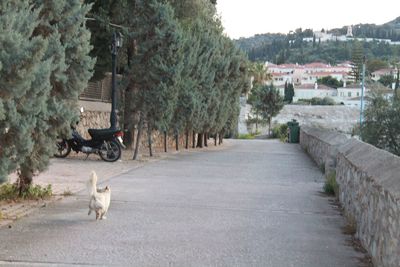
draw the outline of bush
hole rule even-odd
[[[333,99],[329,97],[319,98],[320,97],[315,97],[313,98],[312,98],[310,102],[312,106],[313,105],[335,105],[335,103]]]
[[[287,138],[287,134],[288,128],[287,124],[277,124],[272,130],[272,138],[277,138],[281,140],[283,143]]]
[[[11,200],[26,199],[35,200],[40,199],[44,199],[48,198],[52,196],[52,189],[51,184],[50,184],[45,187],[43,187],[39,185],[32,185],[28,187],[26,191],[23,191],[21,195],[20,194],[18,186],[15,184],[6,183],[0,186],[0,200]]]

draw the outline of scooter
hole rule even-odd
[[[103,160],[107,162],[115,162],[120,158],[122,153],[121,148],[126,148],[123,144],[123,131],[116,129],[89,129],[88,132],[91,137],[92,138],[88,140],[83,138],[77,131],[75,127],[71,127],[72,129],[72,138],[68,139],[61,139],[57,141],[57,152],[53,155],[57,158],[64,158],[68,156],[73,149],[77,153],[81,152],[87,155],[86,159],[90,154],[98,154],[101,158]]]

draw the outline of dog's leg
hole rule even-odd
[[[96,210],[96,220],[98,220],[100,216],[100,211],[98,210]]]
[[[92,210],[89,208],[88,215],[89,216],[90,215]]]

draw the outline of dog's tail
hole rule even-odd
[[[90,178],[87,184],[87,188],[90,196],[95,196],[97,193],[97,181],[98,179],[96,174],[95,171],[92,171],[90,174]]]

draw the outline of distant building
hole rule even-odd
[[[380,69],[375,71],[371,73],[371,79],[375,81],[377,81],[383,77],[383,76],[387,76],[390,75],[394,77],[392,78],[396,78],[397,72],[397,70],[392,68],[386,68],[384,69]]]
[[[352,26],[348,26],[347,31],[346,37],[353,37],[352,28]]]
[[[330,76],[335,78],[341,81],[346,82],[348,78],[348,74],[351,70],[351,64],[348,62],[344,62],[335,66],[319,62],[315,62],[303,65],[295,64],[284,64],[278,65],[267,62],[266,65],[268,71],[272,76],[271,82],[276,86],[284,85],[286,83],[292,83],[295,85],[310,84],[314,85],[317,81],[319,79],[326,76]]]
[[[303,38],[304,43],[305,42],[312,42],[316,40],[320,42],[337,41],[345,42],[353,40],[357,40],[367,42],[374,42],[372,41],[383,42],[392,45],[400,45],[400,41],[393,41],[389,39],[369,38],[364,38],[354,37],[353,35],[353,31],[352,26],[347,26],[347,31],[346,35],[335,35],[331,33],[327,33],[326,31],[313,31],[314,37],[311,37]]]

